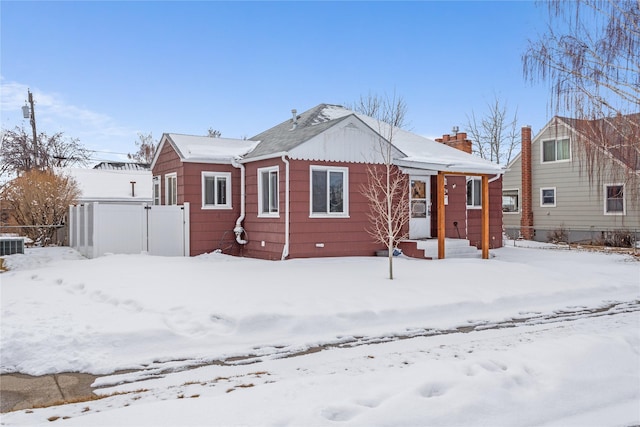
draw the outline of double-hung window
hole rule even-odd
[[[614,184],[612,185],[605,185],[605,214],[612,215],[624,215],[625,211],[624,184]]]
[[[548,162],[565,161],[570,160],[570,142],[568,138],[563,139],[555,140],[546,140],[542,142],[542,161],[546,163]]]
[[[519,212],[519,193],[517,189],[513,190],[503,190],[502,195],[502,209],[504,213],[515,213]]]
[[[467,178],[466,185],[466,197],[467,199],[466,204],[468,208],[478,208],[482,206],[481,196],[482,194],[482,182],[481,178],[471,177],[473,178]]]
[[[177,173],[171,173],[166,175],[165,176],[165,205],[177,205]]]
[[[231,209],[231,174],[227,172],[202,172],[202,209]]]
[[[540,207],[556,207],[556,188],[555,187],[551,188],[540,188]]]
[[[348,168],[338,167],[313,166],[310,168],[311,194],[311,216],[348,216]]]
[[[258,169],[258,191],[259,195],[258,200],[258,216],[277,216],[279,212],[279,208],[278,189],[279,185],[278,172],[278,167],[271,167]]]

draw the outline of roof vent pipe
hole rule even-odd
[[[292,115],[292,126],[291,130],[297,129],[296,128],[298,123],[297,111],[296,109],[292,109],[291,111]]]

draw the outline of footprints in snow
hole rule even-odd
[[[191,337],[198,337],[213,333],[217,335],[228,335],[232,333],[236,330],[236,321],[215,314],[195,313],[182,307],[175,307],[163,315],[163,320],[166,326],[174,332],[180,335]]]
[[[94,291],[88,293],[83,283],[75,283],[73,284],[65,282],[64,279],[59,278],[54,281],[55,285],[63,287],[67,293],[75,295],[88,295],[89,298],[95,302],[106,303],[119,307],[131,312],[140,312],[143,310],[143,306],[131,299],[124,300],[120,300],[114,297],[111,297],[98,290]],[[33,275],[32,279],[37,281],[37,275]]]

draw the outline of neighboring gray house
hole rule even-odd
[[[608,119],[592,120],[578,120],[561,117],[555,117],[532,139],[530,126],[522,128],[522,151],[508,166],[503,179],[503,222],[506,233],[513,238],[521,237],[529,240],[576,242],[616,245],[636,241],[640,236],[640,154],[637,142],[640,137],[640,113]],[[596,141],[596,145],[607,149],[585,150],[587,140]]]

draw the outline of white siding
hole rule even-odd
[[[290,150],[291,157],[297,159],[327,161],[381,163],[382,159],[380,152],[380,139],[378,135],[358,120],[354,118],[348,118],[341,123],[314,137],[308,141]],[[394,151],[393,156],[397,157],[398,153]]]

